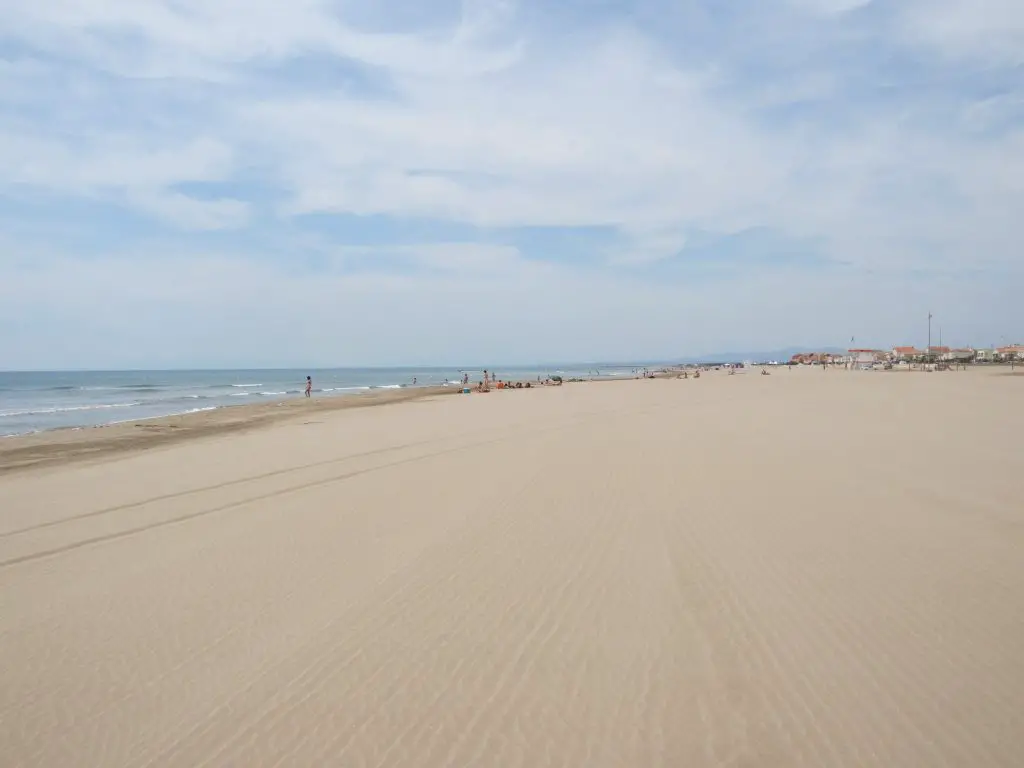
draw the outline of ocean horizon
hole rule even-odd
[[[454,385],[467,373],[473,383],[482,377],[482,369],[451,367],[379,367],[315,369],[282,368],[90,371],[0,371],[0,437],[10,437],[57,429],[84,428],[213,410],[248,403],[290,399],[303,396],[306,376],[312,376],[314,396],[338,397],[377,390]],[[624,376],[652,363],[628,363],[611,364],[579,363],[497,367],[493,370],[500,379],[532,380],[556,375],[568,378],[589,378]]]

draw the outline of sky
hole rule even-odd
[[[547,361],[665,360],[733,350],[925,344],[928,312],[946,344],[984,346],[1024,339],[1024,4],[1017,0],[248,0],[0,0],[0,369],[513,364]]]

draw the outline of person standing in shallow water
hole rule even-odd
[[[311,377],[307,376],[305,392],[305,397],[310,398],[312,390],[312,384]]]

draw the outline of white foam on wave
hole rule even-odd
[[[244,384],[231,384],[230,386],[234,388],[252,388],[264,386],[264,383],[254,383],[248,384],[242,383]]]
[[[401,384],[389,384],[387,385],[380,385],[370,388],[373,389],[399,389],[404,386]]]
[[[45,415],[51,415],[60,413],[110,409],[136,407],[143,404],[135,401],[131,403],[101,404],[47,408],[30,410],[12,411],[0,412],[0,418]]]
[[[283,391],[276,392],[260,392],[259,394],[262,396],[282,396],[288,394],[287,392]]]

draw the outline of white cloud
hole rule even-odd
[[[866,6],[874,0],[789,0],[790,4],[797,8],[815,13],[826,15],[842,14]]]
[[[0,195],[44,195],[124,206],[184,230],[225,230],[250,239],[213,250],[173,238],[164,256],[111,249],[89,265],[52,253],[45,271],[7,275],[0,250],[0,281],[49,306],[73,298],[67,276],[110,292],[108,306],[141,312],[151,307],[198,301],[188,318],[218,318],[221,305],[239,335],[264,312],[292,319],[318,313],[334,327],[355,321],[355,309],[400,317],[405,307],[454,324],[462,316],[448,308],[517,314],[533,300],[546,307],[547,326],[532,318],[499,340],[475,332],[463,343],[485,354],[489,337],[499,348],[524,349],[523,339],[541,334],[553,350],[588,344],[672,346],[680,328],[715,318],[707,347],[743,343],[738,335],[772,292],[809,292],[757,333],[792,338],[813,313],[818,327],[847,328],[862,306],[808,297],[862,291],[895,300],[919,283],[907,270],[1019,269],[1024,135],[1013,120],[1024,89],[1009,70],[1024,49],[1024,6],[1012,1],[914,0],[893,16],[868,0],[782,0],[707,29],[645,27],[635,20],[592,12],[565,20],[506,1],[466,0],[462,15],[395,29],[387,2],[359,7],[331,1],[59,0],[26,5],[0,1],[8,36],[29,51],[0,66]],[[428,272],[417,276],[349,274],[299,278],[247,252],[259,227],[271,229],[285,264],[304,233],[298,215],[320,212],[386,216],[489,228],[588,226],[614,229],[615,241],[595,246],[587,269],[541,265],[510,246],[463,242],[317,247],[330,264],[360,266],[407,260]],[[726,234],[753,227],[820,246],[822,256],[852,265],[842,273],[795,276],[793,270],[738,272],[728,287],[695,283],[685,291],[647,273],[661,261],[685,258],[694,232]],[[940,74],[962,66],[966,77],[919,88],[920,70],[907,78],[874,49],[923,57]],[[997,95],[963,86],[978,62],[1009,74]],[[446,342],[404,344],[397,321],[384,331],[391,349],[451,354]],[[279,343],[308,355],[346,343],[307,329],[309,344]],[[237,191],[214,200],[189,196],[188,182],[212,182]],[[902,309],[875,307],[878,325],[903,323]],[[606,318],[609,305],[627,307],[630,320],[621,328]],[[1021,312],[1008,305],[995,314],[1001,322],[1017,322]],[[969,289],[991,306],[992,288]],[[45,273],[69,294],[31,276]],[[262,197],[244,185],[258,178]],[[76,327],[89,327],[82,307]],[[652,333],[644,321],[671,329]]]
[[[134,207],[182,228],[192,230],[207,230],[236,229],[242,227],[248,222],[250,214],[247,203],[232,199],[201,201],[179,193],[132,191],[128,197],[128,202]]]
[[[197,200],[168,189],[177,183],[219,181],[229,177],[233,168],[232,150],[222,143],[201,138],[176,146],[159,143],[147,145],[138,138],[80,134],[74,148],[58,137],[30,136],[0,131],[0,190],[21,187],[126,205],[189,229],[216,229],[242,226],[248,218],[248,205],[238,200]]]
[[[425,244],[374,246],[330,246],[320,242],[317,248],[331,263],[340,268],[348,267],[373,266],[374,262],[395,258],[407,263],[440,273],[452,273],[467,276],[506,274],[523,266],[519,250],[513,246],[458,242],[445,242]]]
[[[99,188],[157,188],[181,181],[211,181],[227,178],[232,168],[231,149],[221,143],[201,138],[176,146],[156,144],[147,146],[136,137],[93,136],[79,135],[76,148],[72,148],[57,138],[0,134],[0,166],[4,183],[43,186],[63,191],[84,192]]]
[[[530,60],[506,72],[469,80],[400,78],[400,102],[367,101],[352,97],[270,99],[242,112],[240,124],[255,129],[251,140],[298,193],[289,212],[325,210],[444,217],[482,225],[622,225],[641,231],[670,229],[686,221],[699,220],[737,227],[758,222],[763,198],[782,185],[797,147],[789,140],[756,133],[708,98],[703,75],[678,72],[649,44],[633,35],[614,34],[595,45],[567,46],[556,55]]]
[[[903,33],[909,41],[934,47],[951,58],[976,60],[992,65],[1024,65],[1024,4],[1017,0],[914,0],[904,5],[902,11]]]
[[[468,12],[456,29],[437,41],[417,34],[363,33],[344,23],[345,6],[328,0],[295,0],[284,5],[276,0],[220,0],[214,3],[194,0],[53,0],[47,3],[20,7],[10,16],[10,29],[53,51],[77,56],[94,66],[130,77],[159,77],[230,76],[239,63],[258,58],[277,59],[311,51],[336,54],[403,73],[460,77],[499,68],[515,58],[515,48],[494,50],[480,45],[479,40],[500,30],[500,20],[508,15],[505,2],[466,2]]]

